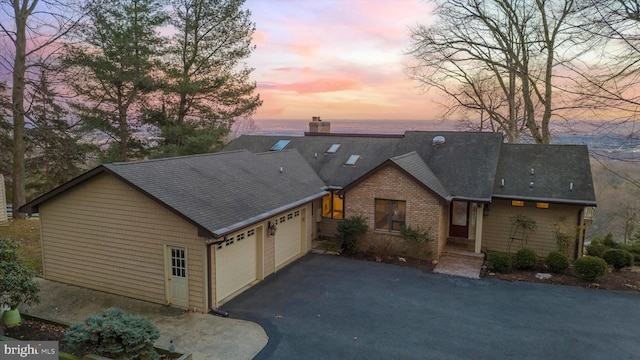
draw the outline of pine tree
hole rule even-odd
[[[256,84],[248,79],[253,69],[247,68],[243,60],[249,57],[255,47],[251,43],[255,25],[250,19],[251,11],[242,9],[245,0],[172,0],[170,22],[175,31],[164,59],[166,85],[162,102],[148,120],[160,129],[162,142],[157,150],[157,156],[180,155],[217,151],[223,146],[223,138],[228,135],[235,119],[252,114],[262,103],[258,94],[254,94]]]
[[[71,85],[80,99],[75,104],[76,111],[80,116],[87,128],[106,135],[110,150],[107,160],[119,160],[124,161],[141,155],[142,145],[134,136],[142,124],[141,114],[146,104],[144,95],[153,89],[155,85],[153,75],[156,70],[155,60],[158,55],[161,39],[156,29],[166,21],[160,0],[128,0],[124,1],[102,0],[90,0],[87,6],[87,20],[76,34],[81,45],[68,46],[66,50],[65,62],[74,76]]]
[[[27,159],[27,174],[29,179],[28,188],[36,194],[44,193],[80,174],[83,169],[89,155],[95,150],[91,144],[82,141],[82,135],[77,128],[68,122],[68,113],[57,100],[58,95],[53,89],[50,83],[46,72],[41,72],[40,81],[33,98],[33,103],[30,114],[32,126],[27,129],[27,151],[29,155]]]

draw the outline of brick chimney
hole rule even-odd
[[[319,116],[315,116],[317,117],[312,117],[312,121],[309,124],[309,132],[312,133],[330,133],[330,122],[324,121],[321,120]]]

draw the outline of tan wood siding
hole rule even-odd
[[[206,312],[206,249],[205,240],[197,235],[197,228],[110,174],[102,174],[42,204],[40,208],[43,247],[44,275],[48,279],[158,303],[166,302],[165,283],[165,265],[164,248],[166,244],[186,247],[189,284],[189,309]]]
[[[568,254],[572,260],[575,256],[575,243],[576,235],[575,231],[578,224],[578,214],[582,207],[569,205],[553,204],[547,209],[536,208],[536,202],[526,202],[524,207],[512,206],[510,200],[497,199],[490,206],[489,215],[483,218],[483,233],[482,248],[491,251],[507,251],[511,235],[512,221],[512,216],[520,214],[536,221],[536,230],[529,233],[526,243],[517,239],[511,243],[510,252],[514,253],[523,247],[533,249],[541,257],[546,257],[549,252],[557,250],[556,239],[552,224],[562,220],[566,229],[572,232],[572,239]]]

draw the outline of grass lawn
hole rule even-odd
[[[39,219],[30,219],[26,220],[20,220],[10,221],[9,226],[0,226],[0,238],[5,239],[10,239],[19,243],[20,247],[18,250],[26,266],[40,276],[42,273],[42,259],[40,237],[40,224]]]

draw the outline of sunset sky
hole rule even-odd
[[[437,119],[442,112],[429,95],[423,94],[415,81],[409,80],[405,74],[403,64],[409,59],[403,54],[409,46],[409,27],[419,23],[428,23],[430,16],[430,6],[422,0],[247,0],[245,6],[251,10],[257,29],[254,35],[254,42],[257,47],[248,62],[255,69],[251,77],[258,83],[258,90],[264,103],[253,117],[257,119],[309,119],[313,116],[320,116],[324,119]]]

